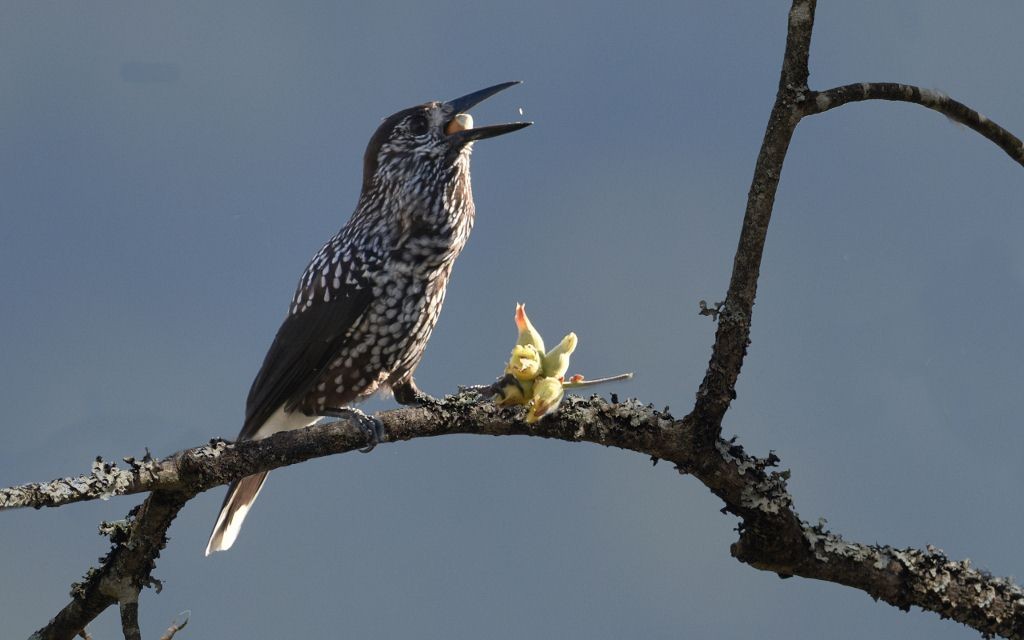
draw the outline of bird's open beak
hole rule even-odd
[[[491,96],[505,89],[521,83],[518,81],[513,81],[492,86],[466,95],[447,102],[446,105],[452,114],[452,118],[446,125],[446,133],[464,143],[497,136],[512,132],[528,126],[533,122],[517,122],[474,128],[472,117],[466,111]]]

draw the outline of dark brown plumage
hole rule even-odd
[[[307,426],[322,417],[342,413],[346,406],[381,389],[392,389],[398,401],[408,404],[424,398],[411,379],[439,315],[451,270],[471,231],[475,214],[470,181],[470,155],[473,141],[514,131],[531,124],[520,122],[474,129],[465,110],[516,82],[497,85],[448,102],[431,102],[404,110],[384,119],[366,148],[361,196],[350,220],[315,254],[300,280],[286,318],[276,336],[250,389],[240,440],[263,438],[279,431]],[[205,553],[230,548],[267,474],[248,476],[230,486]]]

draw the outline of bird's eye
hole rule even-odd
[[[415,115],[410,119],[408,127],[411,134],[415,136],[420,136],[426,133],[429,128],[429,124],[425,116],[421,115]]]

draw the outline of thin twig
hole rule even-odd
[[[165,633],[161,636],[160,640],[172,640],[176,633],[186,627],[190,619],[190,611],[187,610],[178,615],[184,618],[180,623],[175,619]]]
[[[576,389],[590,387],[602,384],[627,380],[632,379],[635,374],[632,372],[599,378],[591,379],[583,379],[575,381],[571,380],[563,383],[563,388],[570,389]]]

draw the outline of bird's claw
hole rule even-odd
[[[371,416],[356,408],[344,407],[333,411],[329,415],[333,417],[353,420],[356,425],[364,434],[367,440],[367,446],[358,450],[362,453],[368,453],[374,449],[378,444],[387,440],[387,434],[386,429],[382,421],[375,416]]]
[[[365,421],[360,421],[359,426],[367,436],[367,445],[358,451],[362,453],[369,453],[381,442],[385,441],[387,436],[384,424],[378,417],[363,414],[366,419]]]

